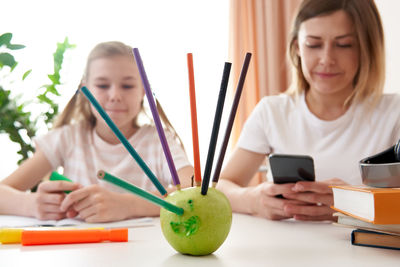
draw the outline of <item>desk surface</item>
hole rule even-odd
[[[58,266],[171,266],[175,267],[184,266],[196,267],[203,266],[294,266],[400,266],[400,251],[356,246],[351,245],[350,238],[351,229],[334,226],[328,223],[307,223],[295,221],[272,221],[240,214],[234,214],[231,231],[226,241],[214,254],[201,257],[186,256],[178,253],[167,243],[162,234],[158,218],[154,220],[155,226],[135,228],[129,229],[129,243],[109,243],[58,245],[24,247],[20,245],[0,245],[0,266]]]

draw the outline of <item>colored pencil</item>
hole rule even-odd
[[[194,179],[197,186],[200,186],[202,181],[201,174],[200,156],[199,147],[198,131],[197,116],[196,102],[195,87],[194,74],[193,61],[193,57],[192,53],[188,53],[187,56],[189,83],[190,105],[191,111],[192,137],[193,146],[194,168]]]
[[[169,147],[159,115],[150,85],[144,68],[143,62],[140,55],[138,48],[134,48],[133,51],[136,62],[142,81],[148,101],[156,127],[162,146],[169,168],[172,178],[174,185],[180,188],[180,183],[176,168],[173,161],[171,153]]]
[[[210,180],[210,176],[213,162],[218,135],[221,120],[223,109],[229,78],[231,67],[231,63],[225,62],[224,68],[219,95],[216,109],[210,141],[205,168],[202,184],[201,191],[201,195],[206,195],[208,190]]]
[[[224,137],[223,141],[215,168],[213,177],[212,182],[214,188],[218,182],[223,162],[226,151],[230,136],[238,106],[243,88],[248,69],[250,62],[252,54],[248,52],[245,57],[241,72],[233,102],[228,120],[228,123],[226,128]]]
[[[82,87],[81,90],[98,112],[105,121],[110,128],[125,147],[138,164],[153,183],[160,193],[161,195],[166,196],[167,192],[150,169],[139,155],[131,145],[125,137],[114,123],[95,98],[86,87]]]
[[[182,215],[184,211],[183,209],[172,204],[146,191],[136,186],[126,182],[104,171],[100,170],[97,174],[97,177],[113,184],[131,192],[136,195],[155,204],[160,206],[165,209],[177,214],[178,215]]]

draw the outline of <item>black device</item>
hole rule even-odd
[[[396,160],[399,162],[400,162],[400,138],[394,147],[394,151]]]
[[[359,163],[366,164],[380,164],[395,163],[400,162],[400,138],[397,143],[394,145],[390,147],[385,150],[374,155],[361,160],[361,162]]]
[[[362,180],[365,185],[373,187],[386,188],[396,188],[400,187],[400,140],[398,140],[396,144],[390,147],[383,151],[369,157],[362,159],[359,164],[361,173]]]
[[[269,157],[270,168],[272,173],[273,180],[275,184],[294,183],[300,181],[315,181],[314,163],[312,157],[307,155],[301,155],[279,154],[271,154]]]

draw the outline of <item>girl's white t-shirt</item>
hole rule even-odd
[[[305,101],[305,95],[301,94],[298,98],[284,94],[264,97],[257,105],[245,124],[238,142],[238,147],[254,152],[264,154],[276,153],[308,155],[313,156],[316,176],[316,180],[323,180],[331,178],[339,178],[351,184],[362,184],[359,166],[359,160],[382,151],[394,145],[400,139],[400,94],[384,94],[377,106],[373,110],[368,103],[354,104],[348,109],[346,113],[337,119],[330,121],[321,120],[310,111]],[[269,171],[268,178],[272,178]]]
[[[89,128],[80,122],[76,124],[68,125],[56,129],[41,137],[35,138],[35,143],[38,148],[42,150],[55,171],[59,166],[63,167],[63,174],[70,179],[83,185],[99,184],[111,190],[119,192],[127,192],[123,189],[105,181],[99,181],[96,175],[99,170],[103,170],[111,174],[135,185],[145,190],[152,191],[156,191],[156,188],[135,160],[121,143],[117,144],[109,144],[99,137],[95,130]],[[162,147],[156,128],[151,125],[144,125],[132,136],[128,140],[132,146],[159,180],[165,188],[172,183],[172,177]],[[176,140],[171,132],[165,131],[166,138],[177,170],[190,165],[184,150]]]

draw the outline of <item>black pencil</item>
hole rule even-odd
[[[208,152],[202,184],[201,191],[201,195],[206,195],[208,190],[210,179],[211,172],[215,151],[218,135],[222,114],[226,93],[232,63],[225,62],[222,80],[215,114],[210,142]]]

